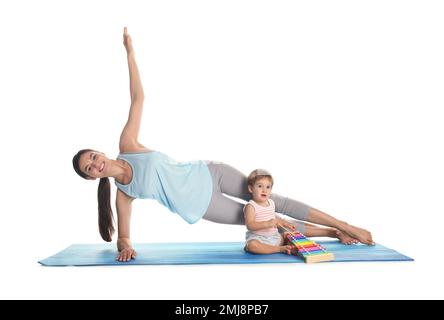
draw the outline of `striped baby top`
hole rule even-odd
[[[273,200],[272,199],[268,199],[269,205],[265,207],[258,204],[255,201],[251,200],[245,205],[244,210],[244,215],[245,213],[245,209],[248,204],[252,205],[254,207],[255,211],[255,221],[261,222],[262,221],[267,221],[276,218],[275,209],[275,204]],[[273,228],[266,228],[258,230],[252,231],[255,233],[261,235],[267,236],[275,234],[279,231],[276,227],[271,227]]]

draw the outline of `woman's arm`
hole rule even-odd
[[[259,230],[276,226],[276,221],[277,220],[273,219],[266,221],[256,221],[255,218],[255,211],[254,207],[250,204],[247,204],[246,208],[245,209],[245,219],[246,225],[248,230],[253,231]]]
[[[133,198],[130,197],[124,193],[120,190],[117,190],[116,203],[117,214],[118,222],[118,234],[117,247],[119,251],[119,255],[117,258],[118,261],[128,261],[136,257],[136,253],[132,246],[130,239],[130,230],[131,210]]]
[[[139,151],[146,148],[138,142],[138,135],[142,116],[144,97],[144,93],[138,68],[135,60],[135,56],[132,44],[132,40],[125,26],[124,31],[124,44],[127,54],[130,82],[130,92],[131,102],[129,114],[127,122],[121,134],[119,146],[120,152]]]

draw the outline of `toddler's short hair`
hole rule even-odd
[[[272,186],[274,182],[272,176],[267,170],[263,169],[255,169],[249,174],[248,179],[248,184],[249,186],[253,186],[255,184],[257,180],[264,178],[268,178],[271,182]]]

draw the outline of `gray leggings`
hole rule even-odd
[[[243,209],[244,205],[241,201],[247,202],[251,199],[251,195],[248,191],[247,184],[247,177],[242,173],[236,169],[224,163],[212,161],[206,162],[213,180],[213,192],[210,204],[203,218],[210,221],[219,223],[228,224],[245,225]],[[271,198],[275,201],[276,212],[284,214],[299,220],[306,220],[310,207],[298,201],[272,193]],[[305,229],[303,224],[293,220],[300,232],[304,232]],[[237,198],[236,200],[226,196]]]

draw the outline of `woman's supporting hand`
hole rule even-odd
[[[122,250],[121,250],[116,260],[122,262],[126,262],[136,258],[136,252],[132,247],[128,247]]]
[[[118,261],[125,262],[136,258],[136,252],[132,247],[130,240],[127,238],[119,238],[117,241],[117,245],[119,252],[119,254],[116,259]]]
[[[133,49],[131,36],[128,34],[127,27],[124,27],[123,42],[124,45],[126,49],[127,53],[128,54],[133,53]]]

